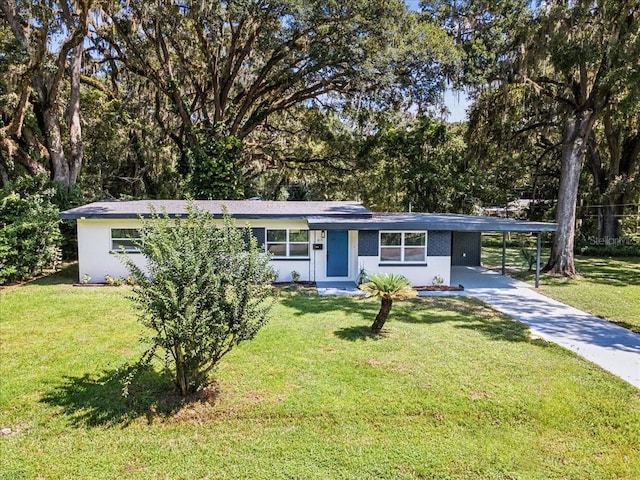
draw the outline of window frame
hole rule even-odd
[[[122,253],[123,249],[128,254],[136,254],[140,253],[139,248],[133,246],[129,247],[122,245],[118,245],[114,242],[121,241],[125,241],[128,243],[134,242],[138,242],[142,240],[141,232],[141,228],[119,227],[111,227],[110,230],[110,253]],[[122,236],[114,237],[114,231],[133,231],[137,232],[137,236]]]
[[[425,265],[427,261],[427,253],[428,231],[406,230],[408,231],[392,230],[381,230],[379,233],[379,261],[381,265],[391,265],[395,264],[412,265]],[[420,248],[424,249],[424,256],[419,260],[406,260],[406,250],[413,248]],[[383,248],[396,248],[400,250],[400,259],[388,260],[383,260]],[[407,244],[406,241],[407,234],[424,234],[424,245],[415,245]],[[400,245],[383,245],[383,234],[400,234]]]
[[[272,258],[275,260],[281,259],[292,260],[306,260],[310,259],[310,230],[302,228],[265,228],[265,240],[264,245],[266,253],[271,253],[269,249],[269,245],[285,245],[285,255],[277,255],[272,253]],[[284,241],[269,241],[269,233],[275,231],[285,231],[285,237]],[[291,255],[291,245],[306,245],[306,255]],[[291,232],[306,232],[307,241],[291,241]]]

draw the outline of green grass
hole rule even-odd
[[[640,257],[614,258],[576,257],[576,266],[582,278],[573,280],[555,277],[546,277],[541,285],[541,292],[555,299],[614,322],[634,331],[640,334]]]
[[[608,258],[575,256],[576,267],[580,274],[580,278],[570,279],[545,275],[541,275],[540,292],[550,297],[602,318],[609,320],[634,331],[640,333],[640,257]],[[529,272],[523,262],[519,247],[507,247],[506,258],[509,274],[531,284],[534,282],[534,272]],[[502,249],[493,244],[483,246],[483,264],[500,269]],[[543,249],[542,262],[547,261],[549,254],[548,249]]]
[[[130,308],[127,288],[78,288],[64,275],[1,291],[0,426],[12,428],[13,434],[0,436],[0,478],[98,478],[399,479],[640,479],[640,391],[557,346],[529,337],[528,329],[467,298],[416,299],[395,305],[384,338],[368,337],[367,329],[379,307],[375,300],[282,294],[275,308],[272,319],[253,341],[242,345],[223,360],[210,394],[183,405],[173,396],[160,393],[168,381],[161,373],[152,373],[133,386],[136,396],[125,400],[119,395],[118,366],[135,359],[144,348],[136,342],[141,331]]]

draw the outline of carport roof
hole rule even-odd
[[[308,222],[310,230],[425,230],[482,232],[489,231],[505,232],[509,231],[534,232],[556,231],[557,223],[533,222],[508,218],[454,214],[430,213],[375,213],[369,218],[329,218],[317,216],[308,218]]]

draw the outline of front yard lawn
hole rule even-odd
[[[640,257],[612,258],[605,258],[576,256],[576,266],[582,278],[573,279],[545,276],[541,286],[541,293],[582,310],[612,321],[640,334]]]
[[[64,478],[369,479],[640,479],[640,391],[557,346],[530,337],[527,328],[468,298],[423,298],[395,304],[383,338],[371,338],[366,332],[379,307],[376,299],[328,298],[284,293],[279,297],[270,322],[252,342],[241,345],[222,361],[214,388],[190,403],[180,404],[175,396],[159,393],[168,380],[160,373],[149,374],[132,387],[135,397],[121,398],[117,367],[136,358],[144,348],[136,342],[141,333],[127,298],[128,288],[78,288],[66,272],[44,280],[1,290],[0,427],[10,428],[12,433],[0,436],[0,478]]]

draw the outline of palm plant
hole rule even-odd
[[[371,327],[371,333],[379,335],[388,317],[392,307],[394,299],[403,299],[416,296],[416,291],[412,288],[408,279],[401,275],[390,273],[377,273],[369,276],[369,281],[359,287],[360,289],[373,295],[380,297],[381,301],[380,309]]]

